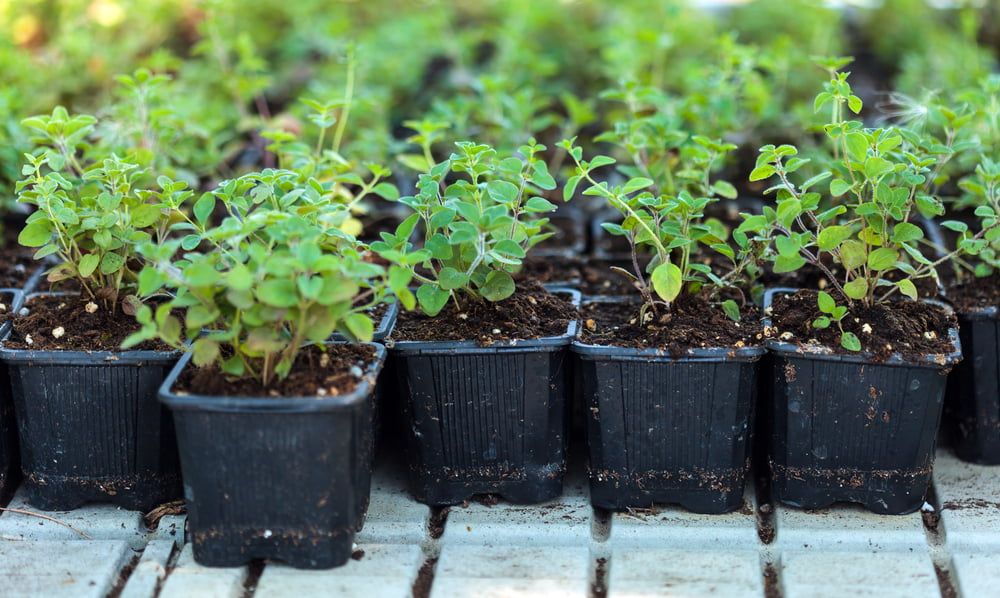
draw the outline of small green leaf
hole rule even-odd
[[[207,221],[215,207],[215,197],[209,193],[205,193],[198,199],[193,208],[193,212],[198,223],[204,225]]]
[[[848,96],[848,105],[851,111],[855,114],[859,114],[863,107],[863,103],[861,99],[854,95]]]
[[[433,317],[438,314],[445,305],[450,297],[450,293],[430,284],[424,284],[417,290],[417,299],[420,306],[426,315]]]
[[[363,342],[371,342],[374,332],[374,324],[371,318],[367,315],[363,313],[352,313],[345,316],[343,322],[346,329],[354,339]]]
[[[812,327],[815,329],[825,329],[829,327],[831,323],[830,317],[823,316],[816,319],[812,322]]]
[[[448,291],[463,287],[468,284],[469,279],[467,275],[450,266],[443,267],[438,275],[438,283],[441,289]]]
[[[110,253],[105,253],[100,262],[100,273],[107,275],[112,274],[118,271],[124,264],[124,258],[117,253],[109,252]]]
[[[773,270],[776,273],[786,273],[796,271],[806,264],[806,259],[798,255],[794,256],[779,256],[775,260]]]
[[[914,300],[918,299],[918,293],[915,284],[909,279],[902,279],[896,283],[899,290],[902,294]]]
[[[755,168],[748,177],[751,182],[764,180],[773,176],[776,172],[775,167],[769,164],[765,164]]]
[[[840,225],[836,225],[825,228],[821,230],[817,238],[817,244],[820,250],[828,252],[839,246],[853,234],[851,227]]]
[[[857,300],[863,299],[867,294],[869,287],[867,280],[861,277],[858,277],[844,284],[844,292],[849,298]]]
[[[739,306],[735,301],[730,299],[723,302],[722,304],[722,308],[727,317],[735,322],[739,322],[741,317]]]
[[[875,250],[869,254],[867,262],[869,267],[876,271],[883,271],[892,268],[898,260],[898,251],[894,249],[882,247]]]
[[[483,297],[489,301],[496,302],[507,298],[514,294],[516,289],[514,281],[509,273],[495,270],[488,274],[483,285],[478,288]]]
[[[83,256],[78,263],[78,271],[80,275],[85,278],[90,277],[97,268],[100,263],[100,256],[95,253],[90,253]]]
[[[679,267],[669,262],[665,262],[657,266],[653,271],[651,275],[651,280],[654,290],[660,298],[667,302],[672,302],[680,293],[682,289],[682,272]]]
[[[191,348],[192,356],[192,361],[199,367],[204,367],[214,363],[220,354],[220,347],[218,343],[204,338],[199,338],[193,343]]]
[[[892,235],[893,242],[900,244],[908,242],[920,240],[924,237],[924,233],[920,227],[914,224],[907,222],[902,222],[895,225]]]
[[[643,177],[637,177],[629,180],[625,185],[622,190],[623,193],[628,194],[645,188],[653,185],[654,183],[651,179]]]
[[[291,279],[270,279],[260,284],[257,289],[257,296],[264,303],[275,307],[286,308],[295,306],[298,302],[298,297],[296,285]]]
[[[19,234],[18,239],[19,244],[26,247],[40,247],[48,243],[52,236],[50,225],[47,221],[42,220],[30,223],[23,228]]]
[[[849,192],[852,186],[848,182],[841,179],[833,179],[830,184],[830,191],[833,196],[839,197]]]
[[[861,343],[857,336],[851,332],[843,332],[841,336],[841,343],[842,347],[850,351],[857,352],[861,351],[862,348]]]
[[[822,291],[818,292],[818,306],[821,312],[826,313],[832,313],[836,306],[836,302],[830,294]]]
[[[145,228],[151,226],[160,218],[161,214],[160,207],[148,204],[142,204],[131,211],[131,223],[138,228]]]
[[[863,242],[855,240],[846,240],[840,246],[840,253],[841,261],[845,268],[850,270],[854,270],[865,264],[867,259],[867,251],[866,246]]]

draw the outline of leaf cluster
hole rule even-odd
[[[461,299],[500,301],[514,294],[515,284],[512,274],[519,270],[528,250],[553,234],[545,229],[549,219],[543,216],[557,207],[541,195],[556,188],[556,183],[539,154],[546,148],[532,141],[520,148],[518,155],[503,154],[487,145],[470,142],[459,142],[455,153],[420,176],[416,195],[401,197],[399,201],[414,211],[392,234],[382,232],[382,239],[370,246],[383,258],[389,261],[395,274],[392,288],[407,309],[418,305],[426,315],[436,316],[450,299],[460,305]],[[423,242],[418,249],[410,238],[419,223],[424,232]],[[405,286],[412,280],[418,284],[415,297]]]

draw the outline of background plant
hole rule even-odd
[[[27,163],[23,169],[24,179],[17,184],[18,200],[36,207],[18,238],[21,245],[36,248],[35,259],[57,256],[60,262],[47,273],[50,283],[74,278],[88,298],[101,301],[113,311],[122,295],[134,306],[134,293],[137,280],[136,246],[152,239],[165,239],[170,216],[191,193],[184,183],[176,183],[163,176],[151,188],[135,184],[147,176],[144,170],[113,155],[97,162],[81,161],[78,157],[97,121],[89,115],[71,115],[60,106],[50,115],[25,119],[24,126],[38,134],[36,141],[39,145],[34,154],[26,154]]]

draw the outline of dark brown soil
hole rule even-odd
[[[0,287],[7,288],[22,288],[30,276],[41,264],[32,259],[32,251],[17,245],[16,241],[8,241],[0,255]]]
[[[444,532],[448,516],[450,512],[450,507],[435,507],[431,509],[431,514],[428,521],[428,534],[433,539],[438,539],[442,537]]]
[[[327,346],[324,350],[316,346],[307,347],[301,351],[287,378],[266,387],[251,378],[233,379],[221,373],[215,365],[202,368],[188,367],[181,374],[175,386],[175,391],[211,396],[230,396],[247,397],[280,396],[295,397],[336,396],[350,393],[359,385],[375,356],[374,348],[366,345],[345,344]]]
[[[571,283],[575,284],[581,280],[581,271],[584,266],[584,260],[575,256],[532,256],[525,260],[522,269],[515,278],[519,281],[526,280],[533,280],[543,284],[554,283]]]
[[[938,581],[939,588],[942,598],[958,598],[959,594],[951,578],[950,573],[939,564],[934,564],[935,573]]]
[[[411,589],[411,594],[413,598],[426,598],[430,595],[431,587],[433,583],[436,562],[438,560],[435,556],[427,559],[421,567]]]
[[[611,269],[613,265],[631,272],[634,270],[630,262],[624,260],[606,259],[592,259],[581,270],[581,275],[579,288],[584,295],[595,296],[605,296],[632,295],[637,291],[631,280],[622,274]]]
[[[685,354],[689,349],[718,347],[737,348],[762,344],[763,336],[759,308],[750,304],[741,310],[741,322],[735,322],[727,317],[720,307],[711,305],[703,296],[681,295],[668,313],[662,311],[644,326],[638,323],[640,306],[638,302],[616,303],[596,302],[584,304],[581,310],[581,340],[593,344],[637,348],[658,348],[666,350],[675,355]]]
[[[608,595],[607,578],[607,558],[596,558],[595,569],[595,578],[591,586],[591,596],[594,598],[604,598]]]
[[[1000,273],[995,273],[991,276],[982,278],[970,278],[962,283],[950,285],[945,293],[958,312],[966,313],[986,308],[1000,306]]]
[[[764,573],[764,594],[765,598],[781,598],[782,594],[778,577],[778,574],[774,564],[769,563],[765,566]]]
[[[463,297],[460,311],[452,301],[436,316],[432,318],[415,311],[401,313],[391,337],[395,341],[475,341],[484,346],[511,340],[528,340],[565,334],[569,322],[577,318],[577,310],[566,297],[550,293],[537,283],[524,283],[512,297],[496,303],[484,301],[480,302]]]
[[[866,307],[859,303],[850,308],[842,323],[844,330],[853,332],[861,342],[863,351],[872,353],[876,361],[883,360],[898,352],[908,359],[916,359],[929,355],[941,355],[953,352],[954,347],[949,337],[949,329],[957,325],[955,318],[937,306],[911,300],[900,300]],[[812,322],[821,315],[817,305],[817,292],[803,290],[791,295],[778,295],[772,307],[773,330],[766,331],[769,336],[802,345],[818,345],[842,354],[855,354],[840,345],[840,329],[834,324],[825,329],[813,329]],[[792,336],[782,338],[787,332]]]
[[[101,302],[93,313],[89,313],[86,308],[90,300],[76,296],[44,296],[31,299],[26,305],[30,312],[23,316],[13,315],[13,331],[5,346],[16,349],[71,351],[121,351],[121,344],[127,337],[138,329],[138,325],[133,317],[123,313],[120,308],[111,313]],[[158,342],[147,342],[129,350],[148,350],[171,351],[170,347]]]

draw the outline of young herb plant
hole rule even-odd
[[[935,175],[954,152],[949,146],[931,147],[913,142],[913,137],[896,128],[866,128],[861,121],[848,119],[848,113],[859,114],[863,104],[851,89],[847,73],[839,72],[846,60],[825,61],[832,77],[815,100],[815,111],[830,110],[831,120],[824,128],[831,150],[812,177],[796,185],[791,176],[811,162],[798,156],[798,148],[788,145],[762,147],[751,180],[776,179],[776,184],[766,192],[778,194],[776,208],[767,207],[762,215],[747,217],[739,229],[773,245],[773,268],[776,273],[793,272],[808,264],[818,268],[849,309],[858,303],[867,306],[884,303],[897,292],[911,299],[919,298],[915,280],[937,276],[935,268],[951,256],[934,260],[925,256],[921,244],[925,232],[912,221],[917,212],[940,215],[942,208],[934,186]],[[824,315],[813,324],[817,329],[829,326],[831,320],[840,321],[846,313],[828,297],[821,297],[819,307]],[[842,333],[841,346],[856,352],[862,347],[853,334]],[[964,252],[988,233],[981,232],[954,253]]]
[[[135,164],[126,162],[113,155],[96,163],[80,160],[79,155],[97,120],[87,115],[72,116],[59,106],[50,115],[27,118],[23,125],[39,133],[37,151],[25,156],[27,161],[22,170],[24,178],[17,184],[18,200],[35,207],[18,239],[23,246],[37,248],[35,260],[57,255],[60,262],[47,273],[50,283],[74,278],[88,298],[102,302],[113,311],[121,298],[127,311],[134,310],[136,303],[138,245],[151,240],[163,241],[168,231],[169,218],[192,193],[185,185],[160,176],[154,189],[143,188],[135,183],[147,174]]]
[[[183,239],[143,245],[142,252],[149,264],[139,275],[139,292],[146,296],[157,294],[169,297],[155,308],[143,305],[136,315],[142,329],[124,342],[126,348],[154,338],[183,351],[185,339],[194,339],[190,347],[195,365],[205,367],[214,364],[227,376],[252,378],[266,387],[287,377],[304,345],[323,343],[336,331],[356,340],[370,341],[374,330],[370,309],[387,300],[384,269],[364,258],[364,248],[336,227],[327,225],[323,207],[304,199],[308,193],[273,189],[273,173],[248,174],[204,196],[194,205],[195,220],[177,225],[182,230],[196,229]],[[229,215],[216,228],[205,224],[217,201],[222,203]],[[177,253],[184,246],[204,246],[206,250]],[[184,241],[196,236],[198,243]]]
[[[713,289],[708,297],[714,301],[722,290],[733,290],[746,300],[741,289],[758,271],[759,247],[741,232],[735,232],[730,240],[724,226],[705,218],[705,209],[719,200],[720,192],[728,194],[732,186],[722,181],[711,182],[711,172],[715,161],[736,147],[701,137],[693,137],[684,154],[690,161],[678,168],[679,176],[670,178],[671,184],[683,181],[681,190],[663,191],[652,178],[637,176],[618,186],[596,179],[592,171],[616,163],[612,157],[599,155],[587,161],[573,139],[564,141],[561,145],[576,164],[576,174],[569,179],[563,192],[570,197],[581,182],[587,185],[584,194],[602,198],[623,217],[621,222],[606,222],[601,225],[608,233],[626,238],[631,248],[632,272],[619,268],[614,269],[629,278],[642,297],[643,303],[639,322],[644,323],[662,307],[668,310],[684,289],[696,294],[706,287]],[[699,248],[706,248],[728,259],[727,272],[719,273],[709,265],[694,259]],[[734,322],[740,320],[740,306],[734,299],[724,299],[719,305]],[[652,257],[644,268],[641,262],[648,254]],[[623,172],[635,172],[632,167],[622,167]],[[648,168],[640,167],[640,171],[652,172]]]
[[[392,235],[383,233],[382,240],[371,244],[372,249],[391,263],[390,284],[405,306],[417,304],[429,317],[438,314],[450,299],[459,307],[463,299],[497,302],[514,295],[515,284],[512,274],[519,270],[527,250],[552,235],[544,229],[549,220],[541,216],[555,210],[556,206],[540,196],[541,191],[556,189],[556,184],[540,155],[546,148],[532,141],[519,149],[520,156],[500,154],[490,146],[469,142],[459,142],[455,153],[420,176],[416,195],[403,197],[398,201],[415,210]],[[425,234],[423,248],[415,249],[408,239],[418,222],[422,224]],[[404,286],[412,279],[419,283],[415,299]]]

